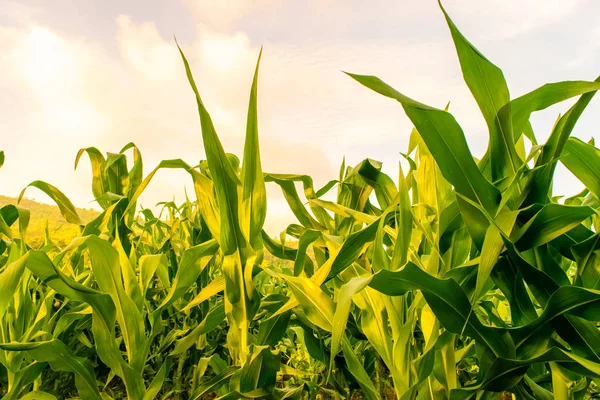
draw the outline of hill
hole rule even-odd
[[[72,239],[78,235],[78,226],[68,223],[61,214],[58,207],[54,205],[44,204],[24,197],[17,206],[30,211],[30,221],[27,233],[27,243],[33,247],[36,248],[44,242],[45,234],[46,220],[51,240],[60,247],[64,246],[69,243]],[[78,208],[77,211],[82,220],[87,223],[99,214],[97,211],[90,209],[84,209]],[[0,207],[10,204],[17,205],[17,198],[0,195]],[[19,227],[13,227],[15,234]]]

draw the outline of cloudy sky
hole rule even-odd
[[[399,104],[368,91],[339,71],[378,75],[406,95],[440,108],[450,101],[451,109],[466,133],[473,153],[481,157],[487,145],[487,131],[476,105],[463,82],[448,29],[435,0],[362,1],[352,0],[228,0],[87,0],[1,0],[0,9],[0,148],[6,152],[6,164],[0,171],[0,194],[15,196],[33,179],[45,180],[63,190],[77,206],[94,207],[87,159],[75,172],[72,165],[79,147],[96,146],[102,151],[118,152],[123,145],[133,140],[143,152],[146,174],[162,159],[181,158],[193,164],[204,157],[195,103],[173,40],[175,34],[190,62],[203,98],[227,151],[241,155],[249,91],[255,62],[261,45],[265,46],[259,81],[259,128],[264,169],[271,172],[312,174],[318,186],[335,177],[343,156],[352,165],[367,157],[384,161],[384,169],[395,176],[400,152],[406,149],[411,126]],[[464,34],[489,58],[504,70],[513,98],[548,82],[574,79],[593,80],[600,72],[600,2],[593,0],[445,0],[445,7]],[[173,197],[180,199],[189,178],[182,172],[165,171],[158,174],[141,201],[146,207]],[[268,229],[272,234],[293,220],[275,187],[269,189]],[[574,134],[582,139],[599,138],[600,102],[597,98],[588,108]],[[540,140],[546,137],[558,113],[570,106],[567,102],[534,116],[534,127]],[[573,193],[581,187],[562,170],[557,193]],[[32,189],[28,196],[46,202],[44,195]]]

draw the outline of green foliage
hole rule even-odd
[[[511,101],[502,72],[465,39],[444,10],[465,80],[489,127],[490,145],[481,161],[472,157],[463,130],[448,110],[440,110],[412,100],[374,76],[347,74],[365,86],[398,102],[416,127],[410,134],[407,173],[400,168],[397,183],[381,171],[381,163],[367,158],[354,167],[341,165],[339,178],[316,190],[310,176],[263,172],[260,161],[257,108],[257,88],[260,54],[252,81],[243,160],[225,152],[182,50],[182,59],[198,108],[207,159],[194,168],[181,160],[164,160],[144,178],[141,154],[132,143],[106,157],[94,147],[80,150],[75,165],[87,153],[92,166],[92,193],[103,211],[97,214],[78,211],[60,190],[43,181],[30,183],[57,203],[62,220],[49,215],[43,242],[31,240],[43,208],[23,199],[0,208],[0,389],[4,398],[165,399],[256,399],[345,398],[388,399],[469,399],[473,398],[582,399],[598,397],[597,385],[600,374],[600,267],[598,230],[600,149],[570,137],[576,122],[600,86],[598,82],[562,82],[549,84]],[[145,208],[136,214],[137,200],[159,169],[184,169],[193,181],[195,199],[163,203],[160,216]],[[298,222],[289,225],[277,240],[262,230],[267,211],[266,183],[279,186]],[[582,96],[558,121],[545,144],[539,144],[528,120],[532,113],[574,96]],[[562,200],[552,196],[553,173],[559,160],[587,187],[581,194]],[[56,240],[56,223],[70,227],[68,239]],[[335,189],[332,202],[320,198]]]

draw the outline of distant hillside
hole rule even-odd
[[[78,233],[78,227],[67,222],[62,216],[57,206],[40,203],[30,199],[24,198],[18,206],[30,211],[30,221],[27,233],[27,240],[28,244],[35,248],[44,242],[46,222],[47,220],[51,239],[56,244],[62,247],[69,243]],[[79,209],[78,207],[77,211],[82,221],[86,223],[90,221],[100,213],[91,209]],[[0,207],[10,204],[17,205],[17,199],[10,197],[0,195]],[[13,226],[16,235],[19,226]]]

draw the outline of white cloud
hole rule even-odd
[[[463,127],[476,154],[481,155],[487,144],[485,124],[462,79],[455,53],[441,15],[434,4],[404,3],[381,14],[381,3],[373,7],[344,7],[336,0],[316,2],[294,14],[286,3],[274,0],[220,2],[188,1],[196,32],[195,37],[179,41],[191,65],[202,96],[227,151],[241,155],[250,85],[260,46],[251,33],[264,23],[275,32],[300,25],[286,41],[267,34],[259,81],[259,125],[264,169],[271,172],[304,173],[313,175],[318,186],[335,177],[343,155],[351,165],[366,157],[384,160],[384,167],[395,177],[399,152],[405,150],[411,125],[398,104],[369,91],[347,77],[340,70],[377,75],[407,95],[440,108],[451,100],[451,109]],[[182,158],[193,164],[204,156],[196,108],[173,38],[164,35],[152,20],[139,22],[137,16],[114,15],[113,31],[101,42],[56,31],[37,21],[44,9],[34,10],[13,4],[0,12],[0,89],[0,130],[9,133],[0,145],[6,152],[6,164],[0,171],[1,193],[15,196],[30,180],[43,179],[59,187],[80,206],[91,201],[89,168],[85,161],[77,172],[70,172],[78,148],[95,145],[103,151],[117,151],[130,140],[141,148],[147,172],[163,159]],[[502,31],[506,37],[531,31],[572,13],[560,2],[548,2],[540,13],[541,2],[536,0],[518,7],[526,11],[522,16],[505,2],[493,1],[485,7],[481,2],[449,1],[444,2],[457,23],[474,20],[464,30],[483,40],[492,39],[495,52],[504,58],[511,56],[495,32]],[[189,184],[186,174],[166,170],[158,175],[141,201],[146,207],[177,194],[182,199],[182,187]],[[370,21],[376,17],[391,26],[413,23],[422,32],[408,41],[394,36],[362,39],[363,17]],[[274,232],[293,220],[276,188],[270,188],[269,229]],[[330,34],[309,42],[301,40],[313,30]],[[274,11],[287,11],[286,18],[273,18]],[[438,25],[428,27],[433,12]],[[329,26],[334,17],[341,21],[338,27]],[[525,60],[518,71],[529,71]]]
[[[239,19],[253,11],[269,7],[278,7],[282,5],[282,0],[255,0],[251,1],[243,0],[231,0],[227,1],[211,0],[186,0],[187,3],[195,18],[205,24],[214,29],[226,29],[231,28],[231,25]]]
[[[163,37],[152,22],[135,24],[130,17],[121,15],[115,21],[119,58],[115,59],[93,44],[79,38],[64,36],[32,21],[10,28],[3,28],[1,37],[2,65],[9,67],[0,84],[6,91],[18,93],[15,113],[3,115],[5,129],[19,133],[2,144],[7,156],[5,167],[0,172],[4,194],[16,195],[29,181],[43,179],[59,187],[77,204],[85,206],[92,200],[89,188],[89,168],[84,160],[76,173],[70,172],[75,154],[80,147],[97,146],[103,151],[117,151],[128,141],[135,141],[143,152],[147,171],[164,158],[183,158],[193,163],[204,157],[195,103],[173,40]],[[181,44],[191,63],[203,96],[227,150],[241,155],[250,84],[258,48],[254,48],[243,33],[225,34],[204,28],[195,42]],[[269,135],[269,124],[265,121],[261,141],[265,169],[276,172],[298,172],[325,175],[331,168],[321,150],[299,139],[297,143]],[[141,200],[147,207],[176,193],[181,200],[184,185],[189,184],[187,175],[164,171],[158,177]],[[273,193],[275,216],[277,202],[281,203],[281,196]],[[278,230],[282,225],[282,221],[269,219]],[[28,194],[43,200],[43,196],[33,191]]]
[[[515,37],[565,19],[576,13],[579,7],[584,4],[584,0],[573,0],[569,1],[557,0],[529,0],[525,1],[517,0],[488,0],[484,1],[472,0],[445,0],[443,4],[453,20],[461,27],[465,27],[465,31],[476,30],[482,33],[481,38],[485,40],[500,40]]]
[[[153,23],[147,22],[135,24],[128,15],[120,15],[116,18],[117,30],[117,39],[123,60],[136,74],[136,78],[144,81],[153,86],[163,86],[172,83],[177,77],[180,71],[180,61],[174,56],[174,50],[172,40],[165,40],[160,34]]]

